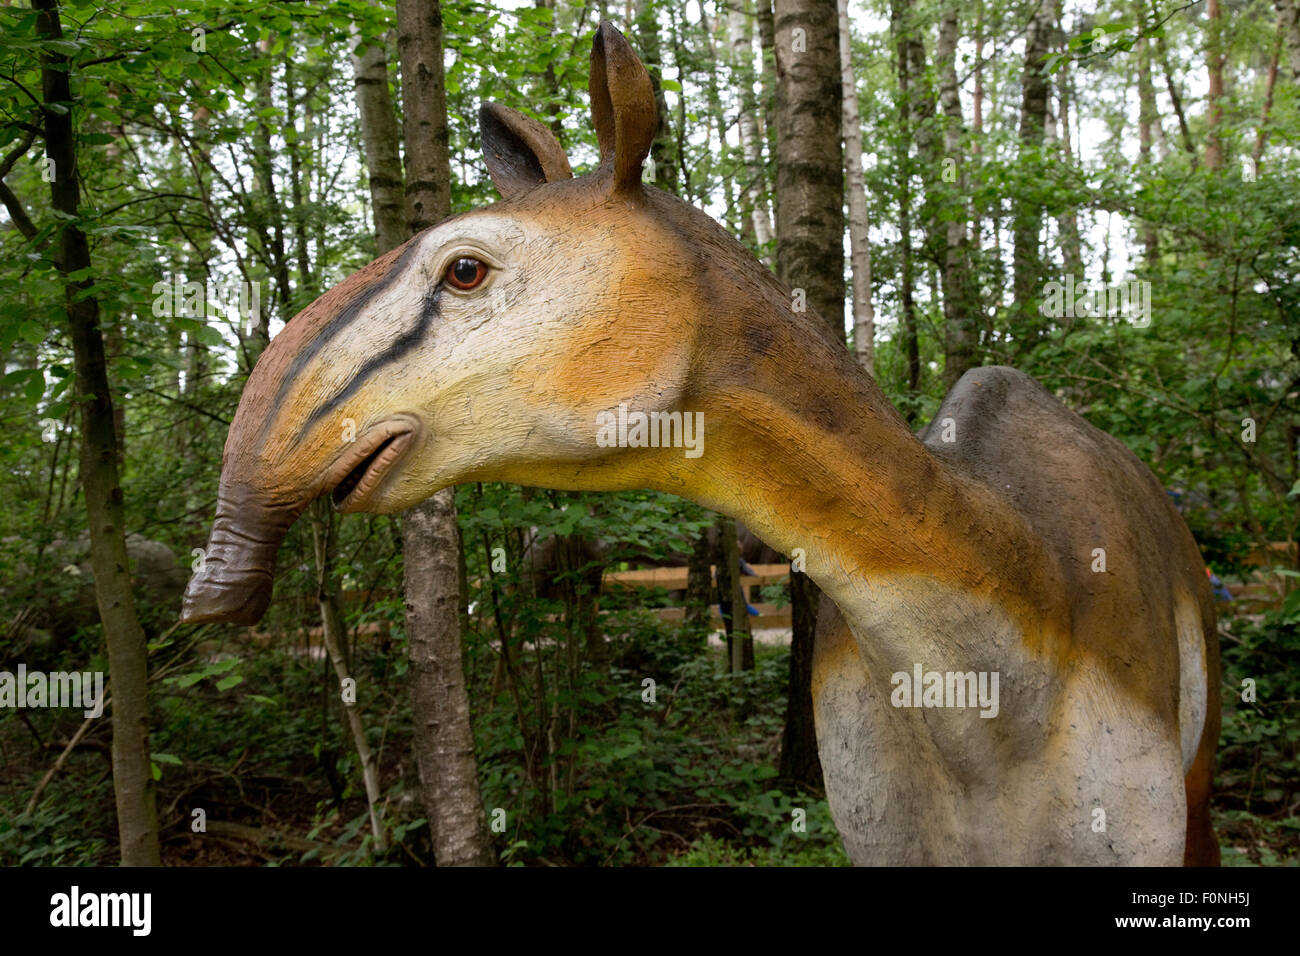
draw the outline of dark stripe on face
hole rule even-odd
[[[300,442],[315,424],[358,391],[376,371],[403,358],[423,340],[428,330],[439,313],[437,302],[439,293],[442,287],[440,283],[424,298],[419,319],[415,326],[395,340],[381,353],[368,360],[342,390],[315,410],[305,423],[298,436]]]
[[[370,285],[329,321],[312,340],[304,344],[282,379],[277,393],[274,407],[282,407],[288,392],[300,373],[318,353],[362,314],[373,299],[402,277],[410,260],[422,245],[417,237],[408,243],[407,247],[384,276]],[[274,421],[273,416],[268,422]]]

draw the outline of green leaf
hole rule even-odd
[[[219,330],[211,326],[204,324],[197,324],[194,333],[197,340],[201,343],[206,345],[215,347],[223,344],[224,340]]]
[[[18,336],[31,345],[38,346],[44,342],[47,333],[45,328],[39,324],[30,320],[25,320],[20,323],[18,329]]]
[[[223,692],[232,688],[243,681],[242,675],[232,674],[223,678],[216,683],[217,690]]]
[[[45,389],[45,384],[43,375],[39,373],[30,377],[24,389],[24,396],[30,404],[34,404],[38,403],[44,395]]]

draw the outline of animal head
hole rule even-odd
[[[699,210],[640,181],[658,120],[650,78],[623,36],[606,21],[596,32],[591,59],[591,114],[602,160],[594,171],[576,179],[556,138],[547,127],[511,109],[489,103],[479,113],[486,166],[503,200],[434,225],[334,287],[291,320],[260,357],[246,385],[226,443],[216,516],[204,565],[188,588],[183,618],[254,623],[269,605],[275,554],[287,529],[312,500],[328,493],[341,511],[397,512],[443,488],[464,481],[497,480],[571,490],[656,487],[693,464],[680,448],[628,447],[601,440],[600,415],[623,407],[640,412],[687,412],[717,376],[701,370],[734,351],[741,332],[698,321],[708,311],[739,315],[765,295],[784,300],[785,293],[740,245]],[[776,348],[774,333],[759,331],[759,347]]]

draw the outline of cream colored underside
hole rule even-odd
[[[1065,675],[1022,652],[1027,642],[998,607],[919,577],[863,585],[841,595],[840,607],[857,623],[851,639],[847,628],[819,635],[814,667],[817,732],[830,805],[851,857],[858,864],[1093,864],[1179,865],[1183,856],[1186,810],[1183,776],[1188,740],[1194,752],[1204,718],[1204,657],[1188,653],[1181,659],[1201,662],[1185,672],[1182,715],[1160,714],[1137,704],[1087,666]],[[890,675],[919,663],[928,671],[1000,671],[1000,712],[995,719],[980,718],[978,709],[901,709],[890,705]],[[1191,617],[1181,611],[1178,641],[1190,647]]]

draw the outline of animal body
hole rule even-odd
[[[287,529],[312,499],[330,493],[342,511],[397,512],[454,483],[493,480],[572,490],[661,489],[739,518],[780,553],[798,553],[826,595],[816,638],[813,687],[819,748],[831,811],[853,861],[865,864],[1170,864],[1218,861],[1207,808],[1218,721],[1218,649],[1209,585],[1194,541],[1152,473],[1118,442],[1083,421],[1025,375],[1008,368],[976,368],[955,384],[931,426],[919,439],[818,317],[794,309],[791,293],[702,211],[641,183],[657,117],[649,77],[624,38],[607,22],[595,33],[590,87],[601,165],[577,179],[551,131],[520,113],[490,104],[480,114],[486,165],[504,200],[441,222],[337,285],[286,325],[252,371],[229,434],[207,561],[186,592],[186,619],[255,622],[269,604],[275,553]],[[612,441],[604,427],[621,408],[652,415],[662,442]],[[697,454],[683,452],[681,427],[701,422]]]

